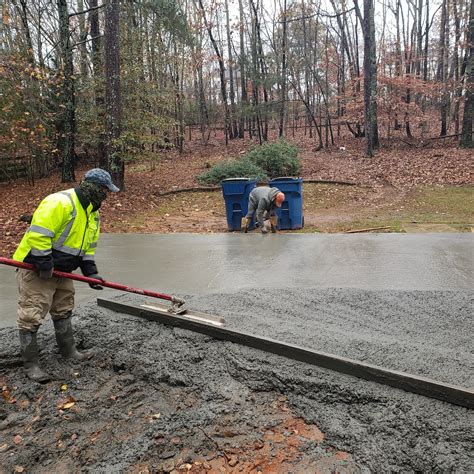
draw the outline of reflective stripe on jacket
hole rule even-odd
[[[68,189],[48,196],[42,201],[34,213],[30,227],[23,237],[13,256],[16,261],[30,261],[34,263],[44,261],[54,262],[55,268],[65,271],[72,271],[90,259],[93,262],[100,230],[99,211],[93,211],[93,207],[90,203],[85,210],[79,199],[75,189]],[[41,264],[36,267],[41,268]]]

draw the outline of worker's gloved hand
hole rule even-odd
[[[267,228],[264,226],[263,226],[261,230],[262,235],[263,234],[267,234],[268,232]]]
[[[103,288],[101,285],[94,283],[89,283],[89,287],[95,290],[103,290]],[[98,280],[105,281],[100,275],[96,274],[91,274],[93,275],[88,275],[89,278],[93,278]]]
[[[39,277],[42,279],[51,279],[53,275],[53,267],[49,268],[51,269],[45,270],[40,270],[39,273]]]

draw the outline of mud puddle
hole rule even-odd
[[[90,303],[77,308],[75,323],[78,346],[96,351],[94,359],[76,366],[59,358],[50,320],[40,330],[41,363],[56,379],[45,386],[29,382],[21,371],[15,329],[0,329],[0,472],[269,472],[335,472],[472,470],[472,414],[470,410],[385,387],[209,337],[108,311]],[[335,349],[339,339],[340,355],[356,349],[367,358],[386,359],[387,346],[395,321],[383,331],[384,318],[377,327],[374,308],[364,316],[361,309],[372,300],[372,309],[395,297],[405,307],[431,307],[429,294],[395,295],[389,293],[308,290],[290,292],[250,291],[235,294],[188,298],[193,308],[223,314],[231,327],[254,328],[258,334],[300,339],[307,346],[316,335],[324,347]],[[438,366],[453,358],[439,341],[451,337],[453,326],[466,324],[462,319],[469,292],[452,292],[443,298],[435,297],[438,309],[454,309],[457,316],[442,326],[435,311],[433,333],[406,335],[406,360],[414,357],[409,345],[431,338],[427,372],[442,373]],[[327,305],[332,300],[352,307],[352,318],[361,312],[359,323],[347,316],[339,320],[334,304],[327,313],[308,313],[309,302]],[[464,341],[455,341],[458,359],[449,368],[466,369]],[[400,360],[405,358],[401,341],[398,347]],[[397,313],[392,307],[385,318],[394,318]],[[284,305],[290,296],[293,302],[291,310]],[[126,301],[144,301],[127,295]],[[469,379],[465,371],[458,379]],[[423,366],[419,360],[411,368]],[[416,325],[407,325],[414,332]]]

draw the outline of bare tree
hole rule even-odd
[[[243,0],[239,0],[239,29],[240,49],[239,64],[240,72],[241,94],[240,112],[239,127],[239,138],[244,138],[245,120],[246,109],[248,100],[247,95],[246,72],[246,63],[244,37],[244,27],[245,23],[244,19]]]
[[[233,45],[232,42],[230,26],[229,11],[228,0],[225,0],[226,28],[227,37],[228,55],[229,86],[230,109],[229,120],[230,121],[229,126],[230,137],[235,139],[238,135],[238,128],[236,118],[235,91],[234,84],[234,77],[233,56],[232,49]]]
[[[279,135],[280,137],[284,136],[284,132],[287,106],[286,104],[287,100],[287,94],[286,90],[287,80],[287,63],[286,59],[287,39],[287,0],[284,0],[283,11],[282,39],[282,59],[280,89],[280,101],[281,99],[280,114]]]
[[[101,83],[101,79],[103,72],[102,45],[99,19],[98,0],[89,0],[89,5],[90,9],[89,16],[91,43],[92,69],[94,80],[94,98],[96,107],[100,122],[103,123],[105,120],[104,111],[104,92]],[[99,165],[104,168],[108,168],[107,159],[105,151],[105,139],[102,132],[98,138],[97,150]]]
[[[365,126],[367,141],[367,155],[372,156],[375,149],[379,148],[377,112],[377,103],[376,99],[377,89],[377,74],[376,51],[375,35],[374,6],[373,0],[364,0],[364,15],[361,19],[364,35],[364,105]],[[361,16],[357,0],[353,0],[359,16]]]
[[[473,132],[474,106],[474,1],[471,1],[470,6],[468,33],[468,48],[466,52],[465,65],[465,87],[466,91],[465,95],[464,112],[462,126],[462,133],[460,142],[460,146],[464,148],[473,148],[474,144],[472,136]]]
[[[106,6],[105,15],[105,76],[106,80],[105,84],[106,122],[106,152],[108,167],[115,183],[123,190],[124,184],[124,162],[120,154],[120,148],[118,143],[121,133],[121,127],[122,111],[120,81],[120,56],[119,23],[120,18],[119,11],[119,0],[109,0]]]
[[[62,83],[62,102],[63,112],[60,118],[60,149],[62,153],[62,182],[68,182],[75,181],[75,152],[74,148],[75,142],[75,101],[73,71],[73,54],[70,42],[69,19],[68,9],[66,0],[57,0],[57,5],[59,17],[60,52],[61,72],[63,76]]]
[[[448,12],[448,0],[442,0],[442,7],[439,42],[439,51],[438,49],[439,57],[437,75],[438,81],[443,84],[443,90],[440,107],[441,125],[440,136],[445,136],[447,133],[447,112],[449,96],[447,90],[447,72],[448,68],[447,59],[447,49],[449,17]]]
[[[203,5],[202,0],[199,0],[199,4],[203,17],[204,23],[208,32],[209,37],[218,60],[219,68],[222,101],[223,103],[225,117],[224,126],[225,142],[226,146],[228,145],[229,133],[229,110],[227,100],[227,94],[225,76],[225,67],[224,62],[223,55],[212,32],[212,25],[208,21],[205,10]]]

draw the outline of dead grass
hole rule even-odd
[[[474,221],[472,209],[474,188],[469,186],[424,186],[405,191],[401,191],[389,186],[365,187],[307,183],[303,187],[303,210],[305,218],[305,227],[295,232],[341,232],[352,230],[385,227],[381,232],[403,232],[407,224],[420,223],[419,231],[433,231],[430,227],[423,227],[421,224],[445,224],[460,232],[469,231]],[[136,214],[126,225],[125,230],[135,232],[223,232],[227,231],[224,201],[221,192],[190,192],[160,197],[155,209]],[[119,231],[120,221],[110,226],[115,232]]]
[[[425,224],[419,227],[419,232],[431,230],[426,224],[445,224],[460,232],[469,231],[474,224],[474,186],[421,186],[405,192],[388,187],[384,188],[359,188],[339,187],[324,185],[304,185],[304,208],[306,227],[299,232],[336,232],[368,228],[391,227],[384,231],[395,232],[401,232],[409,224]]]

